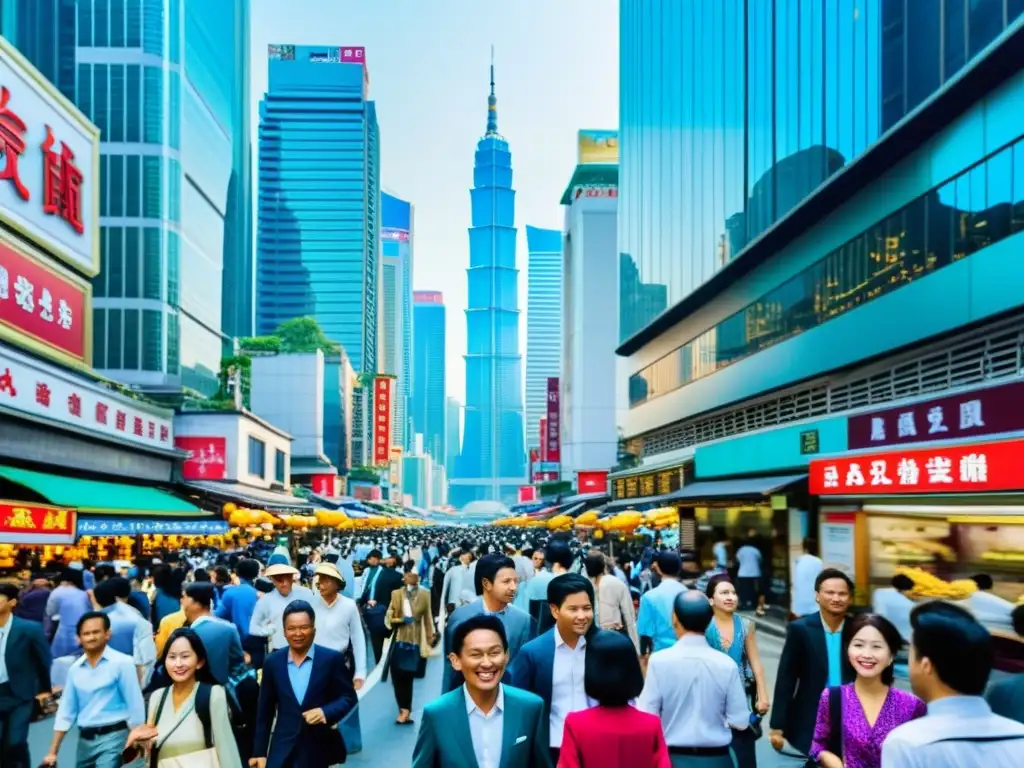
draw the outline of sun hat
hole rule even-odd
[[[285,576],[287,575],[298,576],[300,571],[285,563],[275,563],[266,568],[264,575],[269,578],[272,578],[276,576]]]

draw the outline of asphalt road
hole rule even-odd
[[[406,766],[410,764],[416,736],[416,726],[399,726],[394,723],[397,713],[391,682],[375,682],[371,679],[368,683],[369,689],[360,702],[360,714],[363,742],[363,752],[349,757],[346,766]],[[437,653],[429,662],[425,679],[416,681],[414,689],[414,719],[418,720],[423,706],[438,695],[443,661]],[[761,655],[768,674],[769,691],[774,688],[776,670],[781,650],[781,640],[761,633],[759,640]],[[34,766],[46,753],[52,733],[52,719],[32,725],[30,741]],[[773,751],[766,737],[758,742],[758,765],[768,768],[796,768],[802,761],[779,756]],[[77,734],[73,732],[68,735],[59,757],[59,768],[73,768]]]

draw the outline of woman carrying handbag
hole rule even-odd
[[[226,694],[223,687],[214,684],[208,670],[206,650],[197,634],[189,628],[179,628],[171,634],[160,664],[166,671],[170,685],[153,693],[149,700],[147,724],[134,729],[129,736],[123,762],[127,765],[155,768],[241,768],[241,762],[232,730]]]
[[[400,725],[409,725],[413,723],[411,716],[414,679],[418,676],[421,668],[425,668],[424,661],[429,656],[434,638],[434,630],[429,591],[419,587],[419,579],[414,562],[410,560],[403,565],[405,586],[392,592],[390,604],[386,618],[393,632],[384,674],[390,672],[399,713],[396,723]]]

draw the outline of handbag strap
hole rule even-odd
[[[829,723],[828,751],[842,759],[842,688],[838,686],[828,687]]]
[[[187,718],[191,712],[195,711],[203,727],[205,748],[209,749],[213,747],[212,728],[210,705],[212,686],[206,683],[199,683],[194,700],[176,721],[169,731],[153,745],[150,755],[150,768],[158,768],[160,749]],[[154,720],[154,725],[159,722],[164,706],[171,691],[170,686],[164,690],[159,702]]]

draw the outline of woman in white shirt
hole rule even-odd
[[[197,634],[190,628],[178,628],[171,634],[161,661],[172,683],[169,687],[155,691],[149,701],[147,723],[133,730],[128,739],[127,750],[138,744],[147,753],[158,750],[156,765],[163,765],[166,760],[175,765],[203,768],[219,764],[219,768],[241,768],[241,761],[230,723],[230,717],[224,688],[214,684],[206,663],[207,655],[205,647]],[[217,756],[214,764],[210,752]],[[204,717],[202,711],[208,708]]]

